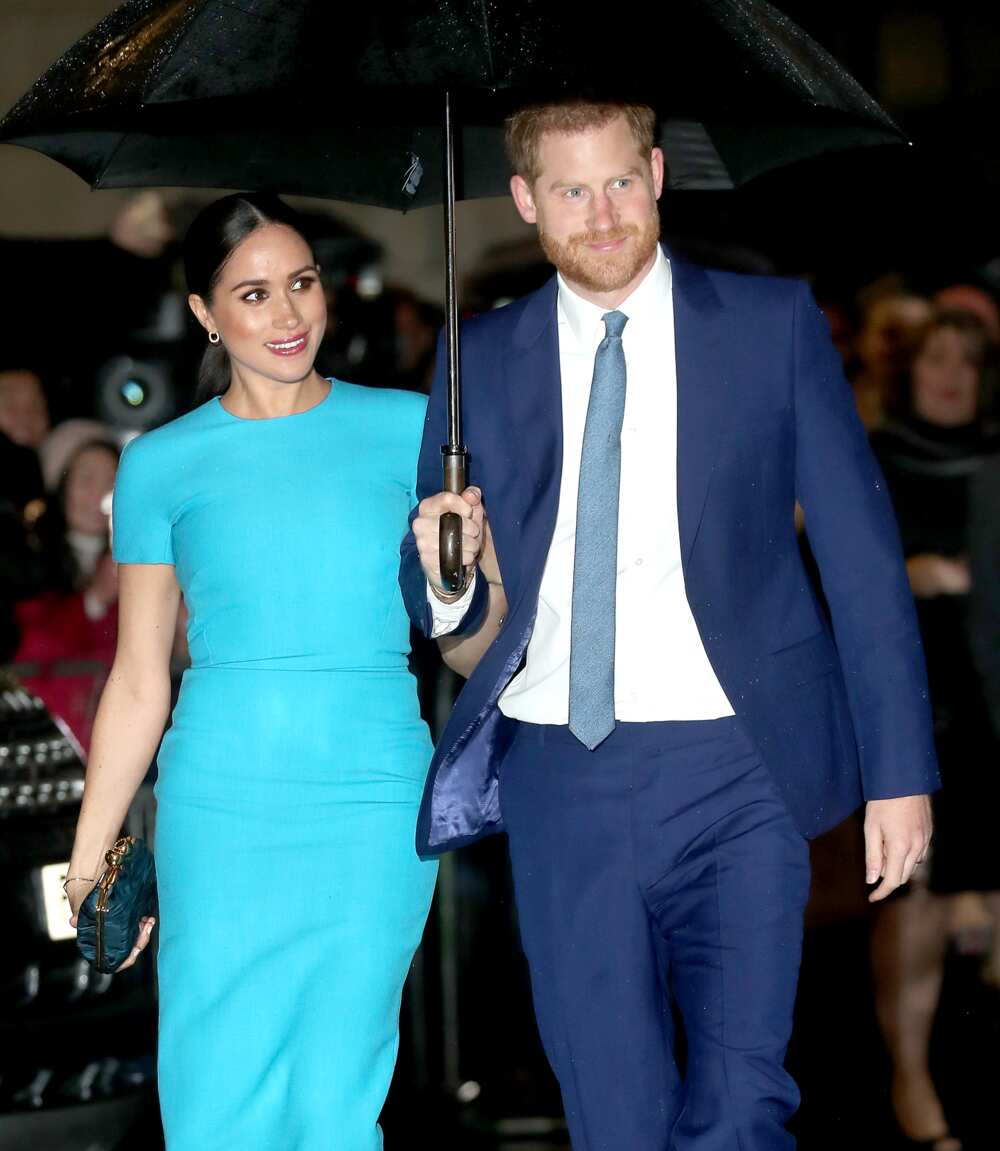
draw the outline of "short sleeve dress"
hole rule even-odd
[[[415,855],[415,823],[431,747],[408,666],[409,626],[398,585],[398,550],[412,506],[425,400],[413,394],[334,382],[326,398],[308,411],[282,418],[247,421],[228,412],[218,398],[131,443],[124,451],[114,497],[113,550],[118,563],[173,565],[188,609],[191,663],[158,758],[156,853],[160,906],[158,968],[160,987],[159,1086],[168,1151],[374,1151],[382,1145],[377,1122],[395,1060],[400,992],[428,912],[437,868]]]

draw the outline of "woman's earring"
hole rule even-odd
[[[220,335],[218,331],[211,331],[208,335],[208,339],[210,343],[214,345],[220,343]]]

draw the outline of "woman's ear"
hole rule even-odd
[[[204,300],[200,295],[192,293],[188,297],[188,305],[194,315],[203,328],[210,333],[216,330],[216,326],[212,319],[208,308]]]

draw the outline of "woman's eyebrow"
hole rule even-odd
[[[264,278],[243,280],[232,288],[230,292],[235,292],[247,287],[256,287],[265,286],[269,281]],[[286,279],[293,280],[307,271],[317,272],[317,267],[315,264],[309,264],[302,267],[289,275]]]

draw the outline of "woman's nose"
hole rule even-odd
[[[301,316],[293,298],[287,294],[283,296],[274,321],[277,326],[284,328],[295,328],[300,322]]]

